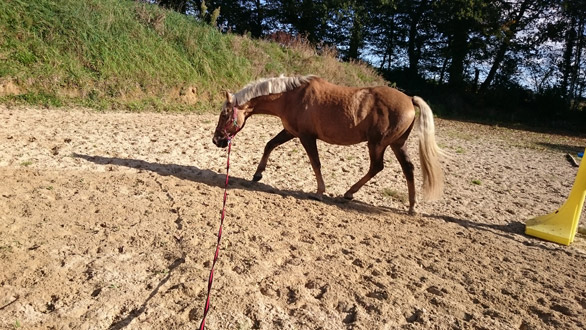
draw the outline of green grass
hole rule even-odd
[[[128,0],[29,0],[0,0],[0,82],[10,82],[19,88],[18,95],[0,95],[0,102],[39,105],[50,107],[77,105],[105,110],[110,109],[173,111],[216,111],[225,89],[236,91],[251,80],[281,74],[317,74],[338,83],[349,85],[368,85],[385,83],[372,69],[362,64],[341,63],[331,54],[316,56],[312,47],[307,45],[285,48],[273,43],[229,34],[222,34],[212,27],[187,16],[152,5]],[[179,89],[192,86],[197,89],[197,102],[189,104],[179,97]]]
[[[12,247],[7,245],[3,245],[5,246],[0,246],[0,252],[12,253],[13,251]]]
[[[406,194],[402,193],[390,188],[383,188],[382,190],[382,194],[384,197],[399,201],[405,204],[408,200],[408,198]]]

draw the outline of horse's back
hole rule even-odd
[[[371,125],[370,119],[371,111],[374,104],[375,100],[369,89],[341,86],[333,84],[321,78],[315,78],[308,85],[302,102],[307,116],[306,121],[313,129],[319,139],[329,143],[345,145],[358,143],[366,140],[367,127]]]
[[[340,107],[337,111],[341,110],[353,114],[349,117],[363,119],[373,111],[378,111],[398,113],[408,113],[414,111],[414,107],[412,102],[412,98],[404,93],[394,88],[386,86],[364,87],[349,87],[337,85],[320,78],[314,78],[309,85],[308,91],[311,90],[310,94],[320,102],[325,105],[334,104]]]
[[[415,113],[411,98],[398,90],[386,86],[368,87],[349,87],[337,85],[316,77],[311,80],[308,85],[301,90],[302,94],[297,96],[302,100],[297,104],[296,119],[290,119],[296,121],[296,127],[300,128],[300,133],[307,132],[328,143],[346,145],[353,144],[390,134],[389,130],[405,131],[413,121]]]

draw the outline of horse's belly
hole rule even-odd
[[[338,129],[333,131],[326,130],[318,134],[318,139],[330,144],[343,145],[351,145],[366,141],[366,135],[361,132],[357,130]]]
[[[299,116],[296,121],[292,121],[282,120],[283,127],[292,134],[298,137],[305,135],[315,136],[318,139],[330,144],[343,145],[353,145],[367,140],[366,129],[363,121],[358,124],[355,122],[355,118],[349,118],[339,113],[317,117],[306,114],[309,116]],[[334,118],[337,120],[332,120]]]

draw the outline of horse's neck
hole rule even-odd
[[[280,96],[270,95],[259,97],[254,100],[253,106],[253,110],[251,114],[260,114],[271,115],[279,117],[282,117],[285,108],[286,96],[283,92]]]

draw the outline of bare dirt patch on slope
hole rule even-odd
[[[296,140],[274,151],[261,183],[250,182],[265,143],[281,129],[278,119],[254,116],[234,141],[226,219],[212,293],[212,307],[206,323],[209,329],[435,329],[462,328],[487,329],[584,329],[586,301],[586,239],[580,233],[572,245],[565,247],[523,235],[526,219],[553,211],[565,201],[578,171],[565,160],[564,153],[584,150],[585,139],[437,119],[438,144],[456,156],[445,163],[446,193],[441,201],[419,205],[420,216],[407,216],[405,180],[393,155],[387,152],[384,170],[355,195],[355,201],[343,204],[338,198],[368,170],[366,145],[343,147],[318,144],[328,196],[321,203],[307,197],[317,187],[306,154]],[[0,108],[0,327],[79,329],[190,329],[199,327],[219,222],[225,171],[225,151],[210,143],[217,117],[210,115],[103,113],[80,110]],[[410,142],[411,157],[418,163],[414,137]]]

